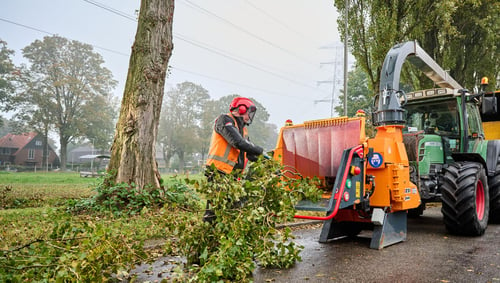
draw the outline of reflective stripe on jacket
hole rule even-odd
[[[231,173],[234,167],[237,163],[240,150],[236,148],[229,144],[223,136],[218,133],[214,130],[212,136],[208,155],[206,163],[207,166],[211,166],[213,164],[219,170],[227,174]],[[239,128],[238,124],[232,114],[227,115],[232,118],[234,122],[235,127]],[[243,136],[245,139],[247,136],[247,130],[244,126],[243,131],[244,135]],[[246,155],[245,158],[246,161]]]

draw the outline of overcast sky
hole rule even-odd
[[[331,0],[178,0],[175,4],[173,35],[174,51],[169,63],[173,70],[167,79],[167,90],[184,81],[196,83],[207,89],[213,100],[232,93],[252,97],[265,106],[271,116],[269,121],[281,127],[287,118],[299,123],[307,120],[330,117],[331,111],[332,83],[317,83],[336,79],[335,102],[343,83],[343,49],[337,30],[337,12]],[[102,55],[105,61],[104,66],[112,71],[114,77],[119,83],[113,94],[122,98],[128,66],[130,52],[137,28],[136,13],[140,6],[140,0],[3,0],[0,6],[0,36],[16,54],[14,60],[16,64],[23,62],[21,49],[36,40],[54,34],[93,45],[96,51]]]

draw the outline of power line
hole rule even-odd
[[[90,0],[82,0],[84,1],[91,4],[120,16],[133,21],[137,22],[137,18],[120,11],[111,7],[105,5],[96,1]]]
[[[11,24],[19,26],[36,31],[47,34],[51,35],[55,35],[55,34],[36,28],[25,25],[18,23],[2,18],[0,18],[0,20]]]
[[[170,67],[184,72],[193,74],[204,77],[223,82],[228,83],[235,85],[238,85],[268,93],[273,93],[277,95],[286,96],[294,98],[299,98],[296,97],[267,90],[265,90],[246,85],[239,84],[218,78],[205,75],[182,69],[174,67]],[[218,51],[208,49],[208,48],[199,45],[194,42],[192,42],[188,39],[178,38],[181,40],[183,40],[200,48],[202,48],[215,53],[218,55],[223,56],[229,59],[234,60],[238,62],[258,69],[276,76],[280,76],[280,75],[272,73],[242,61],[240,61],[236,58],[232,58],[227,55],[222,53],[218,53]],[[5,19],[1,18],[0,17],[0,21],[2,21],[18,26],[46,34],[54,36],[56,34],[40,29],[22,24]],[[102,49],[116,54],[128,57],[131,55],[107,48],[101,47],[95,45],[89,44],[96,48]],[[301,84],[302,83],[291,81],[297,84]],[[281,77],[286,80],[290,80],[285,77]],[[309,87],[311,86],[304,85],[303,86]],[[181,37],[183,36],[177,35]]]
[[[307,41],[311,41],[311,39],[310,39],[305,35],[292,28],[284,22],[278,19],[263,9],[257,6],[250,1],[248,0],[244,0],[247,4],[253,8],[266,16],[276,23],[282,26],[286,29],[299,36]]]
[[[216,48],[212,47],[208,48],[206,43],[202,43],[200,42],[174,32],[174,37],[178,39],[200,48],[204,49],[215,54],[229,59],[245,65],[255,69],[262,72],[267,73],[290,82],[318,91],[318,89],[308,85],[291,79],[279,74],[269,71],[266,69],[255,65],[245,61],[233,55],[229,56],[227,51],[215,50]],[[82,0],[84,1],[106,10],[115,14],[126,18],[133,21],[137,22],[137,19],[130,16],[122,12],[110,7],[108,7],[96,1],[92,0]],[[187,0],[185,1],[207,12],[212,15],[209,11]],[[214,14],[213,15],[225,21],[226,20]],[[236,27],[234,24],[230,23],[231,24]]]
[[[198,43],[191,39],[189,39],[181,35],[177,34],[176,33],[175,37],[190,44],[206,50],[210,52],[214,53],[218,55],[245,65],[255,69],[262,72],[270,74],[274,76],[295,84],[300,85],[304,87],[310,88],[316,91],[320,91],[320,90],[312,86],[293,80],[284,76],[267,70],[252,64],[244,61],[238,58],[228,55],[227,55],[225,51],[220,51],[208,48],[209,47],[204,46],[200,43]]]
[[[53,36],[57,36],[57,34],[53,33],[37,28],[29,26],[15,22],[2,18],[0,18],[0,21],[2,21],[15,25],[28,29],[46,34]],[[120,55],[129,56],[129,54],[127,54],[117,51],[103,47],[92,44],[88,44],[95,48],[105,50],[109,52],[114,53]],[[73,41],[77,41],[75,40],[70,38],[66,38]]]
[[[209,48],[206,44],[189,38],[179,34],[173,34],[177,39],[181,40],[199,48],[204,49],[217,55],[229,59],[257,70],[274,76],[292,83],[308,88],[318,91],[323,92],[322,90],[286,77],[280,74],[266,70],[270,67],[260,67],[246,61],[233,55],[227,55],[230,53],[226,51],[218,50],[213,47]],[[82,0],[88,3],[130,20],[137,22],[137,19],[130,16],[113,8],[104,5],[96,1],[90,0]],[[2,21],[28,29],[43,33],[54,36],[56,34],[40,29],[22,24],[11,21],[6,19],[0,18]],[[89,44],[95,48],[96,48],[120,55],[129,57],[131,55],[126,53],[95,45]],[[216,80],[223,81],[220,78]]]
[[[308,85],[296,81],[286,77],[282,75],[271,72],[264,68],[259,67],[253,64],[247,62],[233,55],[231,56],[227,55],[228,51],[222,51],[214,50],[214,47],[207,47],[207,43],[202,43],[196,40],[190,39],[185,36],[175,33],[174,37],[178,39],[186,42],[199,48],[207,50],[217,55],[224,57],[253,68],[259,71],[267,73],[285,80],[305,87],[315,89],[313,90],[318,91],[318,89]],[[137,19],[120,11],[93,0],[82,0],[91,4],[120,16],[124,17],[137,23]],[[188,0],[184,0],[189,4],[195,7],[203,12],[216,17],[221,20],[244,32],[252,35],[257,38],[266,42],[267,41],[235,25],[229,21],[195,4]],[[287,52],[286,50],[274,45],[270,41],[268,43]]]
[[[303,97],[299,97],[272,91],[266,89],[266,90],[252,86],[239,83],[236,83],[232,81],[221,79],[214,77],[194,72],[186,70],[176,67],[170,67],[174,70],[175,70],[207,78],[213,80],[219,81],[230,84],[247,88],[252,89],[266,93],[274,94],[280,96],[284,96],[297,99],[303,99]]]
[[[221,17],[214,13],[188,0],[184,0],[189,6],[215,18],[250,36],[275,48],[292,56],[310,65],[316,66],[315,64],[310,62],[306,59],[300,56],[295,53],[284,48],[255,34],[241,27],[222,17]]]

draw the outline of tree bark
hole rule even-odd
[[[114,142],[111,148],[111,157],[108,171],[115,175],[115,183],[134,183],[138,189],[158,188],[160,184],[158,169],[155,157],[155,146],[164,91],[165,80],[169,59],[173,51],[172,34],[172,26],[174,7],[174,0],[142,0],[138,23],[138,27],[129,64],[129,68],[119,118],[116,127]]]

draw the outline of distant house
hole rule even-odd
[[[42,165],[43,159],[43,136],[33,132],[18,135],[12,134],[8,134],[0,139],[0,166],[4,168],[11,165],[35,168],[43,168],[45,164]],[[48,151],[49,155],[48,162],[49,168],[57,168],[61,164],[58,156],[49,144],[48,146]]]

